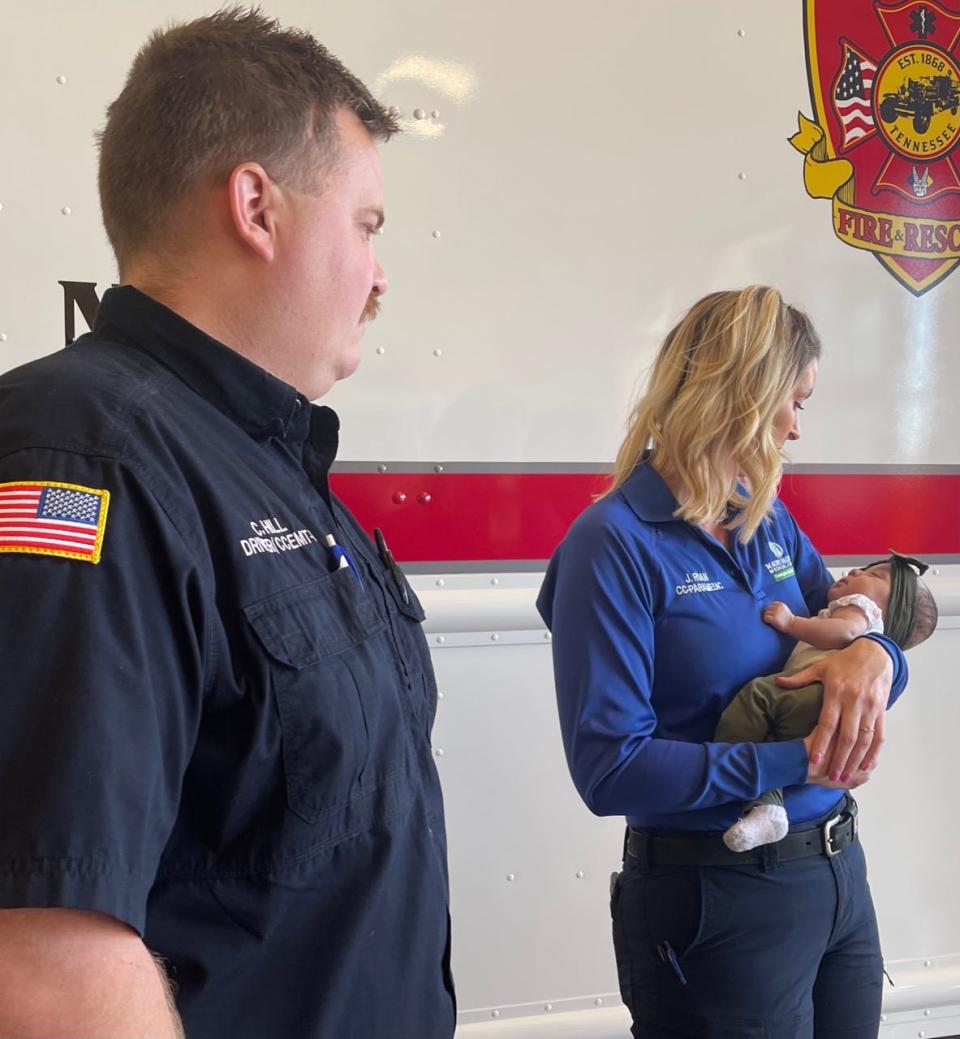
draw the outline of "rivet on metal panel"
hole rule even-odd
[[[387,472],[388,467],[385,463],[381,463],[377,465],[377,471],[381,473]]]
[[[544,1005],[544,1011],[547,1012],[551,1012],[553,1008],[553,1004],[548,1003]]]
[[[445,642],[445,638],[443,635],[440,635],[436,636],[436,643],[439,644],[444,644]]]
[[[438,699],[440,700],[444,699],[445,695],[443,692],[438,690],[437,695]]]
[[[918,1039],[925,1039],[926,1034],[925,1031],[921,1030],[918,1033]]]
[[[940,574],[940,569],[937,567],[933,567],[931,573],[935,576],[939,576]]]
[[[739,181],[746,181],[747,179],[747,173],[742,171],[738,174]]]
[[[585,874],[582,870],[578,871],[577,870],[576,877],[578,879],[583,879]]]
[[[420,108],[414,109],[414,119],[421,120],[426,118],[426,114],[424,110]]]
[[[499,580],[497,577],[493,577],[492,579],[491,577],[490,584],[493,586],[498,586],[499,584]]]
[[[490,637],[491,641],[499,641],[500,637],[501,636],[497,633],[492,633]]]
[[[547,642],[552,640],[552,633],[548,631],[544,632],[544,638]]]
[[[437,587],[441,587],[440,588],[444,587],[445,583],[444,579],[440,578],[438,578],[435,583]]]
[[[0,333],[0,342],[6,342],[8,337],[6,333]]]
[[[928,1008],[923,1011],[925,1017],[929,1017],[931,1016],[931,1012]]]
[[[434,467],[434,473],[442,473],[444,470],[444,466],[441,464],[436,464]]]
[[[594,1005],[598,1007],[602,1006],[603,1002],[602,998],[598,997],[594,1000]]]
[[[423,505],[427,505],[432,501],[432,497],[430,493],[426,492],[421,492],[417,497],[418,502]]]
[[[442,355],[442,350],[439,348],[437,348],[433,350],[433,356],[437,358],[441,357]]]
[[[746,30],[742,28],[738,30],[738,36],[743,39],[746,35]]]
[[[392,499],[394,503],[400,505],[404,503],[407,499],[407,495],[403,491],[398,491],[393,494]]]
[[[925,968],[926,967],[931,967],[934,965],[933,964],[932,960],[928,959],[924,961]]]
[[[56,82],[61,85],[65,85],[67,81],[66,76],[62,75],[57,75]]]
[[[494,1018],[499,1018],[500,1016],[500,1011],[498,1010],[492,1010],[491,1013],[491,1017]]]
[[[431,117],[434,119],[438,119],[440,118],[440,114],[439,110],[435,109],[433,109],[431,113]]]
[[[432,236],[434,239],[438,239],[442,236],[440,231],[436,229],[432,231]]]
[[[880,1018],[881,1023],[885,1023],[886,1021],[886,1015],[882,1014]]]
[[[71,208],[68,206],[64,206],[61,210],[62,215],[68,216],[71,215]]]
[[[0,203],[0,211],[4,210],[3,209],[3,205],[4,204]]]
[[[386,355],[385,354],[385,348],[381,346],[377,347],[376,351],[377,355],[382,356]]]
[[[506,880],[509,882],[513,882],[516,878],[514,873],[508,873],[506,876]]]
[[[435,756],[440,757],[444,756],[444,750],[441,748],[436,748],[434,752]]]

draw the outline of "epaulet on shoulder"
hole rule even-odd
[[[123,427],[125,417],[149,406],[150,395],[144,389],[157,372],[138,358],[122,356],[122,344],[98,342],[77,349],[69,347],[23,365],[0,376],[0,408],[3,420],[0,430],[7,433],[5,447],[12,450],[22,446],[58,446],[67,441],[81,449],[113,451],[126,437]],[[38,422],[38,416],[44,416],[46,421]]]

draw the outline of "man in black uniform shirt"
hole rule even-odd
[[[362,330],[388,284],[372,248],[384,211],[376,139],[388,139],[396,125],[361,83],[307,34],[282,29],[253,11],[231,10],[156,34],[138,56],[101,138],[100,186],[105,225],[118,258],[122,287],[106,292],[94,330],[69,348],[0,377],[0,1034],[85,1039],[169,1039],[185,1031],[188,1039],[448,1039],[454,1029],[443,808],[430,746],[436,691],[416,597],[382,544],[378,551],[328,487],[340,423],[330,409],[309,404],[358,365]]]

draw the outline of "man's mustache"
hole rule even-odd
[[[363,323],[375,320],[380,312],[381,305],[377,296],[372,294],[368,298],[363,310],[361,317]]]

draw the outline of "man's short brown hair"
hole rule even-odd
[[[106,126],[100,134],[99,187],[104,224],[121,269],[146,246],[161,241],[180,197],[202,180],[212,185],[226,180],[235,167],[246,160],[260,163],[272,178],[303,190],[320,190],[322,175],[336,160],[339,145],[335,119],[338,108],[353,111],[376,139],[387,140],[398,128],[394,118],[340,62],[306,31],[283,28],[253,8],[235,7],[154,33],[137,55],[120,96],[108,107]]]

